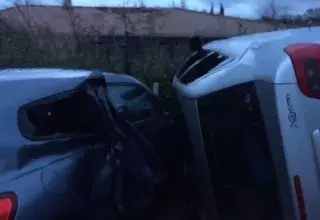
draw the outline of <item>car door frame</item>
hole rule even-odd
[[[80,187],[74,187],[79,185],[77,180],[87,180],[89,175],[82,175],[83,171],[82,167],[91,166],[87,169],[102,164],[102,160],[92,159],[96,155],[101,155],[104,146],[97,145],[94,135],[89,134],[81,135],[65,134],[53,136],[49,135],[45,137],[36,138],[28,136],[20,130],[16,130],[16,134],[23,139],[14,144],[20,147],[17,153],[18,157],[17,164],[18,169],[13,171],[8,180],[2,187],[1,191],[15,191],[20,198],[28,198],[21,201],[17,215],[18,219],[31,215],[41,218],[51,218],[54,212],[53,218],[64,219],[65,215],[75,215],[78,217],[87,213],[82,208],[87,206],[82,201],[88,201],[87,196],[91,194],[91,189],[83,187],[83,183]],[[26,103],[18,103],[15,108],[17,115],[19,129],[21,125],[20,116],[28,107],[57,100],[62,97],[68,97],[75,89],[67,89],[60,92],[56,92],[48,95],[44,95],[31,100]],[[34,192],[26,190],[18,186],[23,179],[34,185]],[[53,181],[57,173],[65,173],[57,180]],[[28,211],[33,207],[39,211],[35,214]],[[61,145],[70,146],[68,149],[58,150]],[[28,160],[24,160],[26,156],[34,155]],[[64,191],[59,188],[64,185],[67,189]],[[48,150],[41,150],[46,147]],[[93,138],[96,142],[91,142]],[[97,163],[93,165],[92,161]]]

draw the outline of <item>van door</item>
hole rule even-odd
[[[236,218],[245,220],[258,219],[262,220],[281,219],[281,213],[278,198],[277,180],[275,171],[270,152],[270,146],[255,86],[254,82],[250,82],[224,89],[213,93],[199,99],[198,104],[199,117],[202,135],[212,182],[214,191],[221,220],[234,219]]]

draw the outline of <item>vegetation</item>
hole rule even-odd
[[[150,86],[155,82],[159,82],[160,86],[160,93],[165,94],[166,97],[171,97],[171,83],[173,75],[185,59],[189,53],[187,39],[159,38],[152,37],[153,21],[154,19],[149,16],[147,11],[140,19],[132,21],[126,12],[122,12],[119,16],[124,25],[125,29],[122,37],[116,36],[110,31],[107,36],[101,34],[99,27],[85,28],[81,26],[81,19],[73,12],[73,8],[69,4],[62,5],[68,14],[68,21],[72,29],[72,34],[67,35],[57,34],[48,27],[40,26],[31,23],[29,19],[30,15],[26,15],[19,4],[15,5],[24,21],[25,25],[18,27],[12,27],[4,20],[0,20],[1,41],[0,60],[1,67],[51,67],[85,69],[97,69],[109,72],[129,74],[141,80]],[[144,20],[150,20],[151,24],[150,37],[143,37],[131,36],[131,33],[135,32],[137,22],[147,22]],[[271,19],[275,20],[277,14],[285,9],[274,6],[274,0],[270,0],[271,2],[265,10],[261,11],[261,17],[269,15]],[[180,8],[188,8],[187,0],[180,0]],[[210,8],[207,13],[214,14],[214,4],[212,0]],[[226,10],[221,3],[219,14],[224,15]],[[137,8],[144,8],[144,1],[140,0]]]
[[[299,27],[308,26],[319,26],[320,22],[320,8],[310,9],[309,9],[303,14],[292,14],[292,9],[291,5],[286,4],[286,5],[283,4],[274,0],[269,0],[265,2],[265,3],[257,12],[261,18],[263,20],[267,22],[274,23],[279,23],[291,25]]]
[[[73,34],[68,36],[64,35],[58,35],[48,28],[42,27],[32,27],[28,25],[20,28],[13,28],[3,20],[0,20],[1,41],[0,60],[0,65],[2,68],[23,67],[54,67],[65,68],[88,69],[97,69],[109,72],[129,74],[141,80],[150,86],[155,82],[159,82],[160,86],[160,92],[167,97],[171,97],[170,88],[173,75],[182,63],[186,55],[189,55],[187,41],[181,41],[173,42],[172,39],[167,39],[132,37],[127,34],[121,37],[114,36],[111,32],[109,36],[102,36],[96,32],[93,37],[92,33],[98,30],[90,30],[91,35],[85,36],[78,34],[83,32],[77,24],[77,20],[73,15],[71,9],[65,8],[69,11],[70,23],[73,29]],[[26,24],[30,24],[26,17]],[[124,22],[127,22],[124,16]]]

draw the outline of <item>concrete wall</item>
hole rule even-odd
[[[104,8],[82,7],[73,7],[71,11],[62,7],[50,6],[21,6],[21,7],[8,9],[1,12],[0,17],[10,23],[10,25],[19,27],[24,26],[30,29],[30,26],[47,28],[56,33],[71,33],[75,30],[83,34],[122,35],[124,34],[125,30],[129,31],[131,35],[143,36],[147,35],[169,37],[188,37],[194,34],[199,34],[205,37],[222,37],[271,31],[275,29],[275,26],[261,21],[255,21],[216,15],[212,15],[204,13],[181,9],[163,8],[153,8],[149,9],[137,8]]]

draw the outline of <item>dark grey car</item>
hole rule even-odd
[[[113,109],[117,109],[118,121],[125,130],[124,135],[128,137],[135,136],[135,143],[133,148],[130,139],[124,143],[131,145],[120,158],[114,159],[111,166],[110,156],[122,151],[117,142],[117,138],[108,134],[100,139],[90,133],[97,129],[98,125],[103,125],[103,119],[99,120],[100,112],[86,103],[82,107],[64,100],[73,97],[75,89],[86,81],[92,71],[52,69],[7,69],[0,71],[1,106],[0,111],[1,122],[0,127],[0,219],[53,219],[88,218],[93,219],[103,217],[114,219],[120,216],[131,217],[143,209],[152,198],[152,191],[159,181],[165,177],[166,173],[164,164],[166,160],[164,155],[157,155],[161,150],[158,140],[162,140],[172,134],[170,129],[173,125],[171,119],[164,111],[159,100],[147,87],[137,80],[129,76],[123,75],[103,73],[107,83],[105,94]],[[67,125],[59,127],[59,133],[53,129],[58,123]],[[126,175],[116,175],[119,170]],[[78,101],[83,102],[82,96],[78,96]],[[125,165],[119,166],[119,161],[123,161]],[[62,107],[53,103],[64,103]],[[92,127],[93,121],[97,125]],[[148,147],[141,148],[142,144]]]

